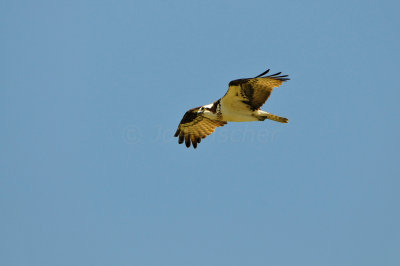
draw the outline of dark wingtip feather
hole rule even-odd
[[[290,78],[286,78],[289,76],[287,75],[279,75],[283,72],[279,72],[268,76],[265,77],[267,77],[279,80],[284,81],[290,80]]]
[[[283,72],[280,72],[276,73],[268,76],[273,77],[281,74]]]
[[[276,79],[283,81],[291,80],[288,77],[287,79],[288,75],[279,75],[283,72],[279,72],[271,75],[265,76],[266,79],[268,77]],[[269,72],[271,70],[269,69],[267,70],[261,74],[255,77],[255,78],[259,78],[263,76]]]
[[[180,135],[179,138],[178,143],[181,144],[184,142],[184,135]]]
[[[185,144],[188,149],[190,146],[190,137],[188,136],[186,136],[185,140]]]
[[[195,139],[194,142],[192,139],[192,144],[194,149],[198,148],[197,147],[197,143]]]
[[[269,69],[266,70],[266,71],[262,73],[255,77],[256,78],[260,77],[266,74],[271,70]]]
[[[174,135],[174,137],[178,137],[178,136],[180,132],[180,130],[179,127]]]

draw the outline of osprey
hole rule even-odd
[[[184,115],[179,125],[174,137],[179,137],[178,143],[182,145],[183,141],[189,149],[192,142],[193,147],[197,149],[197,144],[201,142],[201,139],[214,132],[215,128],[223,126],[229,122],[263,121],[267,119],[283,123],[287,123],[289,119],[260,110],[260,108],[266,101],[269,97],[274,87],[279,87],[285,81],[289,80],[288,75],[280,75],[281,72],[267,76],[263,76],[269,72],[269,69],[254,78],[237,79],[230,82],[228,90],[224,96],[216,101],[210,104],[190,109]]]

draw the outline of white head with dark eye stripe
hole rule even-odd
[[[201,115],[202,115],[208,118],[212,119],[216,119],[217,117],[217,116],[213,110],[211,109],[213,105],[214,104],[209,104],[207,105],[201,106],[198,111],[198,114]]]
[[[209,104],[210,105],[206,105],[199,107],[198,112],[198,114],[202,114],[208,111],[210,111],[210,109],[211,105]]]
[[[205,113],[203,112],[207,109],[203,106],[202,106],[198,109],[197,113],[200,114]]]

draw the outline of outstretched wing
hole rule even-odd
[[[179,137],[178,143],[181,144],[185,141],[186,146],[189,148],[192,142],[193,147],[197,149],[197,144],[200,143],[202,138],[204,138],[214,132],[215,128],[223,126],[228,122],[223,121],[213,120],[205,117],[201,114],[198,114],[198,108],[193,108],[186,112],[182,119],[174,136],[175,137]]]
[[[234,80],[229,83],[229,88],[226,94],[221,100],[221,104],[238,109],[250,109],[253,111],[258,109],[264,104],[271,94],[274,87],[278,87],[285,81],[289,80],[288,75],[281,75],[280,76],[281,72],[268,76],[262,77],[269,72],[269,68],[268,70],[254,78],[240,79]]]

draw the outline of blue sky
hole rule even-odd
[[[399,5],[397,1],[349,1],[1,1],[0,6],[1,55],[0,66],[0,203],[0,265],[292,265],[400,265],[399,162],[399,88],[397,77],[400,68]],[[229,80],[254,76],[268,69],[290,75],[291,80],[275,90],[263,109],[290,119],[289,124],[279,124],[272,121],[228,124],[203,141],[195,151],[179,145],[173,135],[184,112],[190,108],[210,103],[224,95]]]

